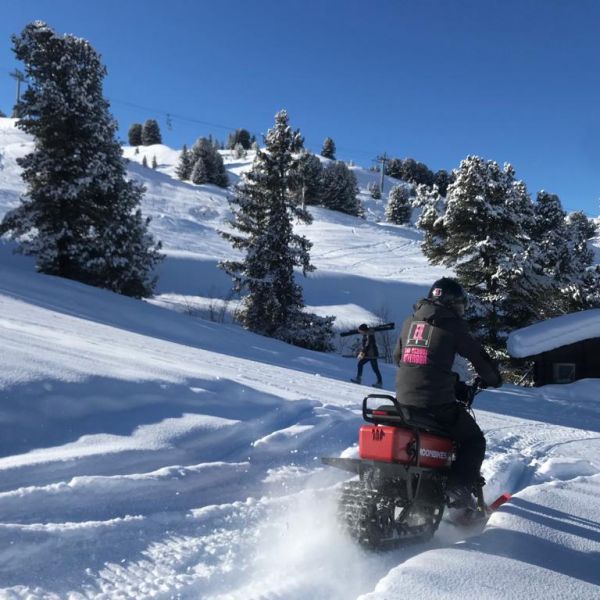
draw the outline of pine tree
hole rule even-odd
[[[142,130],[142,144],[146,146],[151,145],[158,144],[162,144],[162,139],[159,126],[157,121],[153,119],[147,119],[143,125]]]
[[[146,168],[148,167],[147,157],[144,154],[141,165]]]
[[[321,156],[328,159],[335,160],[336,148],[334,141],[329,137],[324,140],[321,152]]]
[[[412,158],[398,159],[400,158],[391,158],[386,163],[386,169],[385,171],[387,175],[416,185],[426,185],[430,187],[435,183],[438,183],[438,188],[441,192],[443,188],[443,172],[438,172],[440,179],[439,184],[436,180],[436,176],[424,163],[419,162]],[[445,190],[442,191],[443,195],[445,195]]]
[[[400,184],[393,187],[390,191],[388,197],[388,203],[386,209],[386,221],[396,224],[406,224],[410,222],[412,212],[411,197],[412,197],[411,188],[406,185]]]
[[[565,313],[584,309],[600,307],[600,267],[594,265],[594,251],[588,242],[598,234],[595,224],[581,211],[577,211],[568,215],[566,220],[569,252],[569,263],[571,270],[571,279],[569,283],[563,290],[563,295],[566,300]]]
[[[206,179],[201,183],[211,183],[224,188],[228,186],[229,182],[226,170],[221,156],[209,139],[205,138],[199,138],[194,144],[191,150],[191,164],[195,167],[200,159],[204,162],[203,166],[198,168],[203,170],[202,175],[198,175],[197,180]],[[191,174],[192,182],[194,179],[193,174]]]
[[[301,287],[295,282],[294,267],[300,267],[305,274],[314,270],[309,255],[311,244],[306,238],[293,232],[292,219],[307,223],[312,221],[310,214],[299,206],[299,193],[298,159],[294,155],[298,134],[290,128],[286,110],[276,114],[274,128],[269,131],[265,139],[266,149],[258,152],[251,170],[244,174],[242,183],[231,202],[233,218],[230,223],[235,232],[222,232],[223,237],[232,243],[233,247],[244,252],[244,257],[236,261],[226,261],[220,264],[233,279],[235,291],[247,293],[243,299],[239,317],[243,325],[253,331],[299,345],[316,349],[329,349],[333,318],[323,318],[303,312],[304,306]]]
[[[138,146],[142,145],[142,125],[139,123],[135,123],[130,126],[128,133],[128,140],[130,146]]]
[[[201,184],[209,183],[209,176],[206,159],[202,157],[199,157],[194,164],[191,175],[191,182],[198,185]]]
[[[569,245],[570,233],[567,226],[566,214],[557,195],[541,191],[537,195],[537,199],[534,205],[534,218],[529,229],[529,236],[540,248],[539,267],[544,275],[548,277],[551,287],[541,300],[539,307],[540,317],[547,318],[562,314],[565,310],[565,295],[564,290],[572,281],[573,268],[571,264],[571,253]]]
[[[552,290],[548,290],[540,302],[540,316],[546,318],[591,307],[594,303],[595,292],[592,288],[599,283],[593,267],[594,254],[588,243],[595,234],[595,226],[583,213],[577,212],[567,216],[557,195],[542,191],[538,193],[534,209],[534,220],[529,234],[541,249],[539,263],[543,272],[552,282]]]
[[[191,177],[193,167],[192,158],[191,154],[184,143],[179,159],[178,163],[175,170],[175,173],[180,180],[189,180]]]
[[[510,165],[500,168],[494,161],[486,161],[476,156],[468,156],[455,173],[456,179],[448,188],[445,202],[437,190],[430,195],[430,205],[424,207],[419,224],[425,231],[423,250],[432,262],[454,268],[459,279],[474,300],[470,313],[470,320],[491,347],[500,349],[508,331],[536,320],[540,298],[549,287],[548,278],[540,271],[540,249],[528,236],[534,219],[533,206],[524,184],[516,179],[514,171]]]
[[[229,179],[225,168],[223,159],[219,152],[215,151],[213,158],[213,168],[212,183],[218,186],[223,188],[227,188],[229,184]]]
[[[385,164],[385,174],[390,177],[398,179],[402,179],[403,173],[403,160],[394,157],[387,160]]]
[[[152,166],[152,169],[156,170],[158,166],[157,160],[155,155],[153,155],[151,166]]]
[[[412,203],[412,207],[420,212],[417,222],[417,227],[425,232],[422,247],[424,253],[431,263],[436,264],[441,264],[446,255],[446,241],[447,233],[444,227],[444,217],[446,210],[446,201],[445,196],[441,195],[437,187],[431,188],[423,184],[416,186],[416,195]]]
[[[228,138],[227,149],[234,149],[237,144],[241,144],[242,148],[245,150],[249,150],[251,146],[252,142],[251,136],[249,132],[245,129],[237,129],[236,131],[231,133]]]
[[[318,157],[313,154],[306,152],[302,152],[298,159],[298,168],[301,184],[301,197],[303,198],[305,205],[314,205],[320,203],[321,195],[321,180],[323,168],[321,162]]]
[[[370,194],[373,199],[377,200],[381,199],[382,196],[381,191],[379,184],[380,183],[375,182],[371,181],[373,182],[369,182],[368,187]]]
[[[237,159],[241,159],[246,157],[247,153],[242,144],[238,142],[239,143],[236,143],[232,150],[232,156]]]
[[[359,217],[362,213],[362,208],[358,196],[359,190],[356,177],[352,171],[341,161],[328,163],[323,169],[321,180],[321,204],[327,208]]]
[[[446,195],[449,184],[453,182],[453,175],[448,173],[446,170],[439,170],[434,174],[433,184],[437,186],[439,192],[442,196]]]
[[[6,114],[0,109],[0,118],[6,118]]]
[[[116,138],[116,123],[109,114],[108,105],[102,94],[102,81],[106,73],[98,55],[88,42],[70,35],[59,36],[45,23],[37,21],[26,26],[20,36],[13,36],[13,48],[17,58],[24,62],[30,85],[21,98],[22,118],[16,126],[35,137],[35,151],[18,160],[28,190],[22,204],[7,213],[0,227],[0,234],[9,233],[18,240],[24,253],[36,256],[38,271],[69,278],[139,298],[151,294],[154,283],[152,272],[159,258],[159,244],[155,244],[148,232],[148,220],[142,218],[139,207],[144,188],[127,179],[120,146]]]

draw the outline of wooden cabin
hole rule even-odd
[[[538,323],[511,333],[507,342],[508,353],[514,358],[531,360],[534,364],[533,377],[536,386],[567,383],[586,378],[600,378],[600,308],[564,315]]]

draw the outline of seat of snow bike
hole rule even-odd
[[[389,404],[378,407],[375,414],[384,417],[380,420],[385,423],[387,417],[394,421],[394,425],[402,425],[415,428],[446,437],[451,437],[450,433],[441,425],[435,419],[432,415],[416,407],[400,406],[400,411],[397,410],[395,406]]]

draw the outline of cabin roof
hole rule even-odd
[[[546,320],[512,332],[509,336],[507,342],[507,349],[510,355],[515,358],[523,358],[538,355],[560,347],[572,344],[589,339],[600,338],[600,309],[592,309],[560,316]]]

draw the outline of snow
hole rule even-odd
[[[157,155],[158,171],[142,168],[134,154],[128,172],[148,187],[143,211],[153,217],[152,231],[164,240],[167,255],[157,298],[143,302],[35,272],[32,260],[12,254],[13,245],[0,242],[0,536],[0,597],[21,599],[146,598],[371,600],[409,596],[420,599],[598,598],[600,484],[600,383],[594,380],[534,389],[509,385],[479,394],[475,414],[489,441],[483,469],[488,501],[507,491],[514,495],[483,528],[459,529],[444,520],[433,540],[378,555],[361,549],[335,524],[335,495],[347,473],[321,466],[319,456],[355,456],[362,397],[373,389],[349,383],[355,363],[337,355],[310,352],[243,331],[228,318],[236,305],[215,262],[233,255],[217,233],[228,213],[226,190],[176,181],[170,175],[176,153],[164,146],[141,150]],[[340,316],[339,328],[370,320],[383,303],[397,322],[443,270],[429,267],[419,250],[420,236],[414,229],[380,223],[372,210],[365,221],[314,207],[315,224],[300,228],[314,242],[313,257],[319,270],[303,283],[310,309]],[[32,145],[10,120],[0,118],[0,214],[15,204],[23,190],[15,160]],[[382,364],[385,388],[393,390],[394,368]],[[249,163],[226,161],[240,173]],[[225,318],[214,318],[223,307]]]
[[[521,358],[533,356],[564,346],[585,340],[600,337],[600,309],[592,309],[557,317],[514,331],[509,336],[507,343],[507,348],[510,355],[516,358]]]

